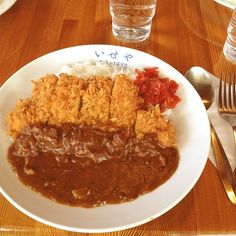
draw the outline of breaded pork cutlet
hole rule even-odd
[[[174,130],[172,123],[164,118],[160,111],[159,107],[154,107],[156,108],[150,109],[147,111],[142,110],[138,110],[137,115],[137,117],[135,127],[135,131],[137,135],[138,138],[143,136],[143,135],[148,133],[152,133],[156,134],[157,139],[162,146],[167,147],[174,147],[176,143],[175,137]]]
[[[58,124],[66,122],[73,122],[78,123],[79,121],[79,112],[81,105],[81,97],[82,89],[84,84],[84,80],[82,80],[75,76],[71,76],[66,74],[60,74],[55,90],[55,91],[52,95],[52,101],[50,109],[51,114],[49,118],[49,124]]]
[[[82,106],[80,111],[81,117],[81,121],[84,122],[84,121],[88,123],[101,122],[103,123],[108,122],[109,118],[110,103],[110,99],[113,83],[111,79],[110,78],[102,77],[92,77],[94,78],[90,78],[87,82],[87,86],[86,90],[83,95],[82,100]]]
[[[142,137],[148,133],[154,133],[160,144],[166,147],[174,147],[176,142],[172,123],[164,118],[158,107],[149,108],[149,110],[138,110],[139,97],[138,96],[138,89],[128,77],[124,75],[117,75],[114,84],[111,79],[103,77],[96,77],[86,80],[82,80],[75,76],[70,76],[66,74],[62,74],[58,77],[53,75],[48,75],[40,79],[33,82],[33,90],[32,97],[28,99],[19,101],[16,107],[7,117],[9,134],[14,138],[20,133],[23,128],[30,124],[34,124],[40,122],[59,125],[68,122],[78,123],[85,122],[90,124],[105,123],[110,121],[119,126],[125,126],[129,128],[134,128],[138,138]]]
[[[133,127],[135,123],[136,117],[136,112],[138,105],[138,88],[134,85],[133,81],[126,76],[126,75],[121,74],[116,76],[113,89],[112,92],[110,108],[110,120],[119,126]]]

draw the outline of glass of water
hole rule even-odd
[[[227,37],[223,48],[223,52],[225,56],[228,60],[234,64],[236,64],[236,8],[235,8],[228,26],[227,31]]]
[[[123,41],[134,42],[140,42],[146,40],[149,36],[151,31],[152,19],[155,14],[156,8],[156,0],[110,0],[110,11],[112,18],[112,29],[114,36],[118,39]]]

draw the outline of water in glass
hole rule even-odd
[[[236,9],[235,9],[232,15],[232,17],[229,23],[227,31],[227,37],[224,45],[223,52],[226,58],[233,63],[236,64]]]
[[[149,37],[151,29],[152,19],[155,14],[156,8],[156,0],[110,0],[110,11],[112,18],[112,30],[114,35],[119,39],[125,41],[131,41],[135,42],[143,41]]]

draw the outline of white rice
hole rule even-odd
[[[135,75],[134,68],[131,67],[123,68],[110,63],[104,62],[106,61],[84,60],[86,61],[83,61],[68,65],[64,65],[61,70],[62,73],[66,73],[70,75],[75,75],[81,78],[87,78],[93,76],[107,76],[113,79],[114,79],[115,75],[123,73],[124,74],[128,75],[131,79],[135,79]]]

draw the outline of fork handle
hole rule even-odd
[[[219,176],[223,185],[227,195],[231,202],[235,205],[236,205],[236,186],[234,176],[229,163],[228,159],[219,139],[215,130],[211,122],[210,121],[211,131],[211,137],[212,145],[217,167]],[[234,132],[235,136],[236,132]]]

